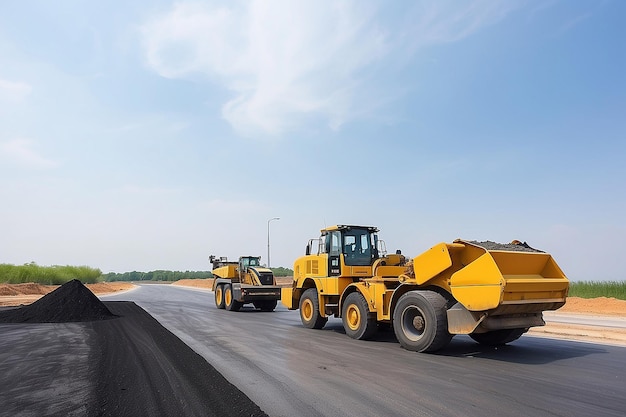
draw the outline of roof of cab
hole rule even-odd
[[[335,231],[339,230],[339,231],[352,229],[356,228],[361,229],[366,229],[371,232],[377,232],[380,230],[377,228],[372,226],[352,225],[334,225],[321,229],[322,234],[324,234],[328,232]]]

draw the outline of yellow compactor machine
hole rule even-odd
[[[414,258],[408,260],[398,251],[394,254],[386,254],[384,242],[378,239],[377,227],[338,225],[321,230],[321,238],[309,240],[305,255],[295,261],[292,287],[282,289],[281,302],[291,310],[299,309],[303,326],[314,329],[322,329],[330,316],[341,317],[347,335],[356,339],[370,339],[382,324],[391,324],[401,346],[411,351],[432,352],[444,348],[455,334],[467,334],[480,344],[499,345],[516,340],[531,327],[545,325],[542,311],[555,310],[564,305],[570,283],[550,254],[530,248],[527,244],[515,241],[510,244],[456,240],[452,243],[440,243]]]
[[[261,266],[260,257],[248,256],[241,256],[238,261],[228,261],[226,257],[218,257],[211,255],[209,259],[213,267],[212,272],[214,276],[213,289],[215,296],[215,302],[218,309],[225,309],[231,311],[237,311],[245,304],[251,303],[258,309],[265,311],[273,311],[281,297],[280,287],[276,285],[276,281],[272,271]]]

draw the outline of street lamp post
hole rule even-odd
[[[270,222],[274,220],[280,220],[280,218],[279,217],[275,217],[270,219],[267,221],[267,254],[268,268],[270,268]]]

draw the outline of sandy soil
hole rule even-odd
[[[572,313],[598,315],[609,316],[619,316],[626,317],[626,301],[613,298],[601,297],[591,299],[587,299],[576,297],[568,297],[565,305],[557,311],[561,313]]]

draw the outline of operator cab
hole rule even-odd
[[[346,226],[345,228],[335,231],[330,231],[330,239],[327,239],[327,244],[330,248],[329,254],[333,253],[333,239],[342,238],[342,252],[344,256],[344,263],[348,266],[370,266],[378,257],[377,243],[378,239],[375,229],[367,227],[356,227]]]
[[[248,267],[256,267],[260,265],[260,257],[241,257],[239,261],[239,270],[245,273],[246,271],[247,273]]]
[[[340,259],[343,254],[343,263],[347,266],[371,266],[381,253],[379,248],[384,247],[384,242],[379,241],[377,233],[378,229],[374,227],[362,226],[338,225],[322,229],[320,239],[311,239],[306,249],[306,255],[312,255],[317,245],[317,255],[328,255],[328,276],[339,276],[341,272]]]

